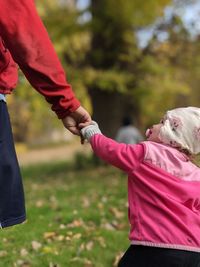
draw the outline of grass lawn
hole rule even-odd
[[[120,255],[129,245],[128,236],[127,203],[127,196],[126,175],[111,167],[105,166],[95,167],[89,164],[83,169],[84,161],[79,160],[77,165],[62,162],[54,164],[43,165],[39,165],[22,169],[25,190],[27,214],[28,221],[24,224],[1,230],[0,255],[0,266],[5,267],[32,267],[109,267],[116,266],[117,259]]]

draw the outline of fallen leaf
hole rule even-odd
[[[90,251],[90,249],[91,251],[94,246],[94,242],[92,241],[90,241],[85,245],[86,249],[86,250]]]
[[[79,220],[75,220],[72,222],[68,224],[67,223],[67,228],[76,228],[82,226],[84,224],[82,220],[80,218]]]
[[[112,207],[109,209],[111,213],[115,216],[115,218],[119,219],[123,218],[125,214],[123,213],[125,212],[122,212],[115,207]]]
[[[84,264],[84,267],[93,267],[93,265],[91,261],[86,258],[83,258],[75,257],[71,259],[70,262],[80,262]]]
[[[113,264],[113,267],[117,267],[119,262],[122,257],[124,253],[122,252],[118,252],[115,257]]]
[[[56,237],[57,242],[58,241],[62,241],[65,240],[65,236],[64,235],[60,235]]]
[[[56,235],[56,233],[54,232],[45,232],[43,235],[44,239],[53,239]]]
[[[72,239],[72,237],[70,236],[66,236],[65,239],[67,241],[71,241]]]
[[[101,199],[101,200],[103,203],[107,203],[108,200],[107,197],[103,196]]]
[[[78,233],[74,235],[73,238],[74,239],[79,239],[83,236],[82,235],[81,233]]]
[[[84,208],[88,208],[90,205],[90,201],[87,197],[83,197],[81,203],[82,201],[82,205]]]
[[[97,243],[99,243],[101,247],[105,248],[106,246],[105,239],[104,238],[100,236],[101,237],[95,237],[95,240],[99,242]]]
[[[33,250],[37,251],[38,250],[42,247],[41,243],[40,243],[36,241],[33,241],[31,242]]]
[[[21,267],[31,267],[31,264],[27,261],[21,260],[17,260],[17,261],[14,265],[14,266]]]
[[[102,223],[101,225],[101,229],[102,227],[103,229],[112,231],[116,229],[115,228],[111,223],[105,222],[107,223]]]
[[[36,207],[41,208],[39,207],[43,207],[44,203],[44,201],[42,200],[38,200],[37,202],[36,200],[36,205],[35,203]]]
[[[55,248],[48,246],[44,246],[46,247],[43,247],[42,251],[44,252],[42,253],[51,254],[58,255],[59,254],[57,250]]]
[[[61,229],[66,229],[66,226],[63,224],[62,224],[58,227]]]
[[[8,252],[7,254],[7,251],[3,250],[1,251],[0,252],[0,257],[4,257],[7,256]]]
[[[49,266],[50,267],[59,267],[59,265],[57,264],[51,263],[50,261]]]
[[[23,247],[20,251],[20,255],[23,257],[28,255],[28,251],[24,248]]]

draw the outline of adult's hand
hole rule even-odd
[[[81,106],[79,108],[69,115],[62,119],[62,121],[66,129],[67,128],[72,134],[81,136],[80,129],[90,124],[91,120],[91,117],[89,113]]]

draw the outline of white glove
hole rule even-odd
[[[96,134],[101,134],[101,130],[99,128],[98,124],[94,121],[92,121],[91,124],[81,129],[81,133],[84,139],[86,139],[88,142],[92,136]]]

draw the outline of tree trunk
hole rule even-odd
[[[117,130],[121,125],[122,118],[127,115],[131,117],[134,122],[138,115],[138,111],[136,108],[136,104],[131,97],[117,92],[111,92],[92,88],[89,92],[91,98],[93,109],[93,119],[98,122],[102,132],[108,137],[115,138]],[[137,121],[135,124],[137,125]]]

